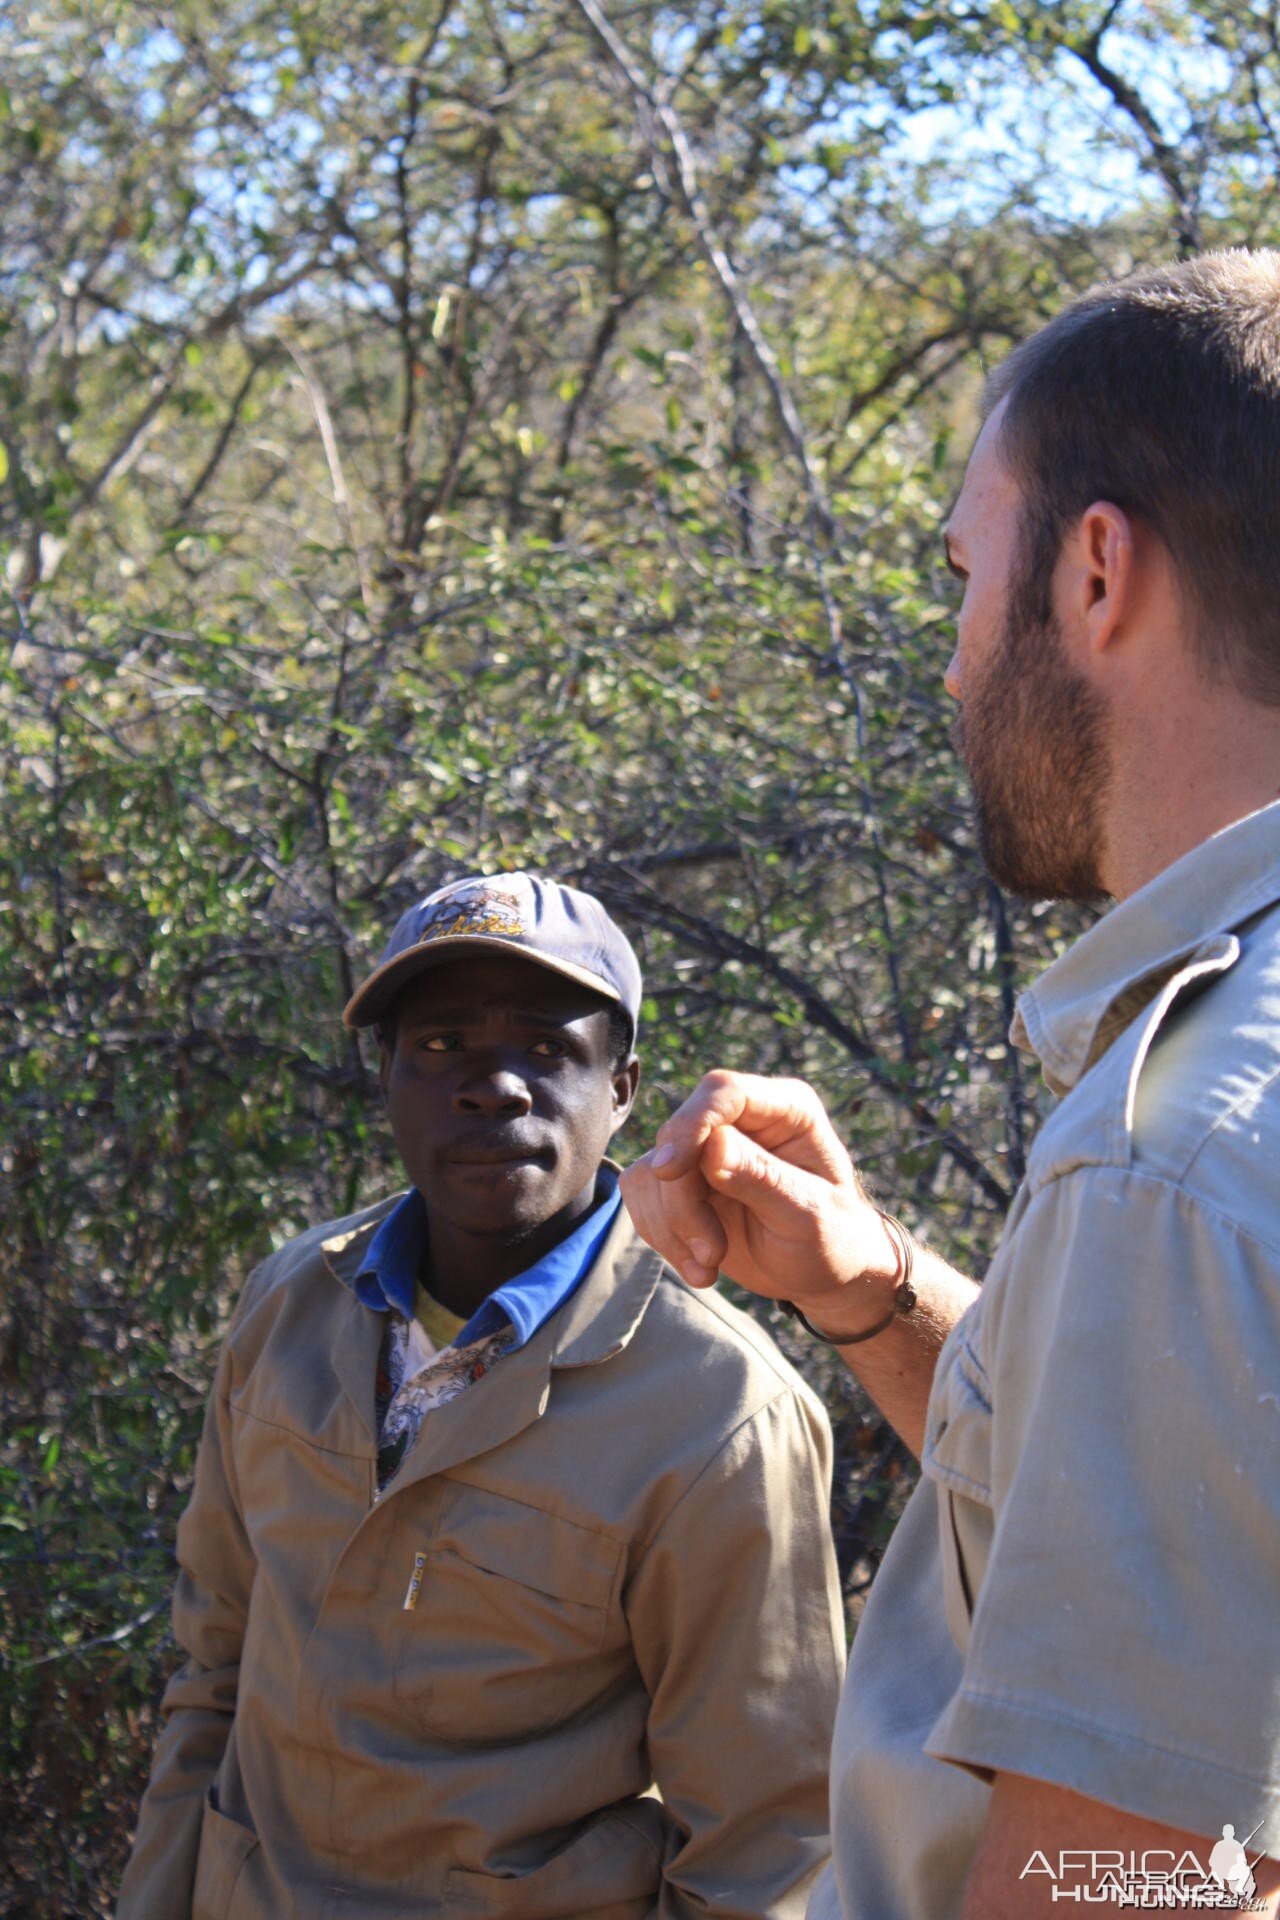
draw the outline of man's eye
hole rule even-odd
[[[558,1039],[546,1038],[535,1041],[529,1050],[541,1057],[563,1057],[566,1051],[565,1043]]]
[[[433,1052],[444,1052],[453,1050],[457,1044],[457,1036],[449,1034],[433,1034],[422,1037],[418,1043],[420,1049]]]

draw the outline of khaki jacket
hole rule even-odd
[[[173,1630],[189,1657],[164,1696],[165,1719],[117,1920],[403,1920],[436,1913],[528,1920],[765,1915],[798,1920],[827,1845],[827,1759],[845,1648],[828,1517],[831,1439],[821,1405],[757,1326],[715,1294],[692,1294],[619,1217],[586,1281],[530,1342],[456,1400],[432,1411],[394,1481],[376,1492],[373,1376],[384,1321],[357,1302],[350,1285],[387,1203],[294,1241],[250,1276],[223,1349],[179,1541]]]

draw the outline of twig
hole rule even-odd
[[[660,125],[674,154],[680,196],[703,251],[721,283],[758,368],[768,388],[784,432],[801,469],[812,515],[825,534],[834,535],[835,523],[810,453],[800,416],[776,358],[725,247],[716,234],[711,213],[701,190],[695,158],[680,122],[668,100],[653,93],[636,58],[596,0],[574,0],[625,79],[645,117]]]
[[[334,503],[340,524],[356,561],[362,603],[367,620],[372,624],[372,585],[367,559],[357,533],[351,497],[346,481],[332,417],[322,385],[312,363],[304,350],[280,334],[279,338],[296,366],[308,396],[321,440],[329,472]]]
[[[72,1646],[57,1648],[29,1660],[8,1663],[13,1671],[26,1671],[59,1660],[78,1657],[100,1647],[120,1643],[145,1626],[168,1607],[169,1600],[167,1595],[132,1620],[111,1632],[96,1636]]]
[[[839,611],[818,536],[836,544],[836,523],[812,457],[799,410],[756,315],[748,293],[718,235],[699,181],[694,153],[668,97],[651,89],[635,55],[595,0],[574,0],[631,90],[644,121],[661,127],[674,155],[679,194],[703,252],[718,277],[752,357],[770,393],[784,433],[802,473],[809,511],[805,537],[829,637],[831,661],[845,680],[853,699],[859,752],[858,788],[868,837],[877,865],[877,902],[903,1059],[909,1061],[914,1054],[901,988],[896,931],[883,870],[884,850],[877,809],[867,774],[865,700],[846,650]]]
[[[960,1169],[969,1175],[989,1203],[1003,1214],[1011,1202],[1012,1192],[985,1164],[979,1154],[937,1116],[926,1102],[898,1080],[872,1048],[812,982],[759,945],[736,934],[708,918],[675,905],[623,859],[592,864],[584,877],[606,906],[621,905],[649,923],[685,939],[722,960],[731,959],[744,963],[773,981],[798,1001],[811,1021],[837,1041],[863,1069],[871,1082],[914,1121]]]

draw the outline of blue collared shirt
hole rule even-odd
[[[510,1326],[516,1337],[509,1351],[520,1349],[569,1298],[588,1273],[622,1203],[615,1169],[602,1165],[597,1178],[597,1203],[575,1229],[536,1263],[495,1290],[459,1332],[453,1344],[461,1348]],[[380,1313],[394,1310],[407,1319],[414,1318],[417,1280],[428,1233],[427,1211],[421,1195],[412,1188],[378,1226],[354,1283],[356,1295],[365,1306]]]

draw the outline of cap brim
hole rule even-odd
[[[465,952],[492,951],[509,954],[574,981],[621,1005],[621,995],[609,981],[585,968],[547,956],[518,941],[487,935],[445,935],[430,943],[413,947],[377,967],[353,994],[342,1013],[343,1026],[355,1030],[372,1026],[388,1011],[394,998],[412,978]]]

